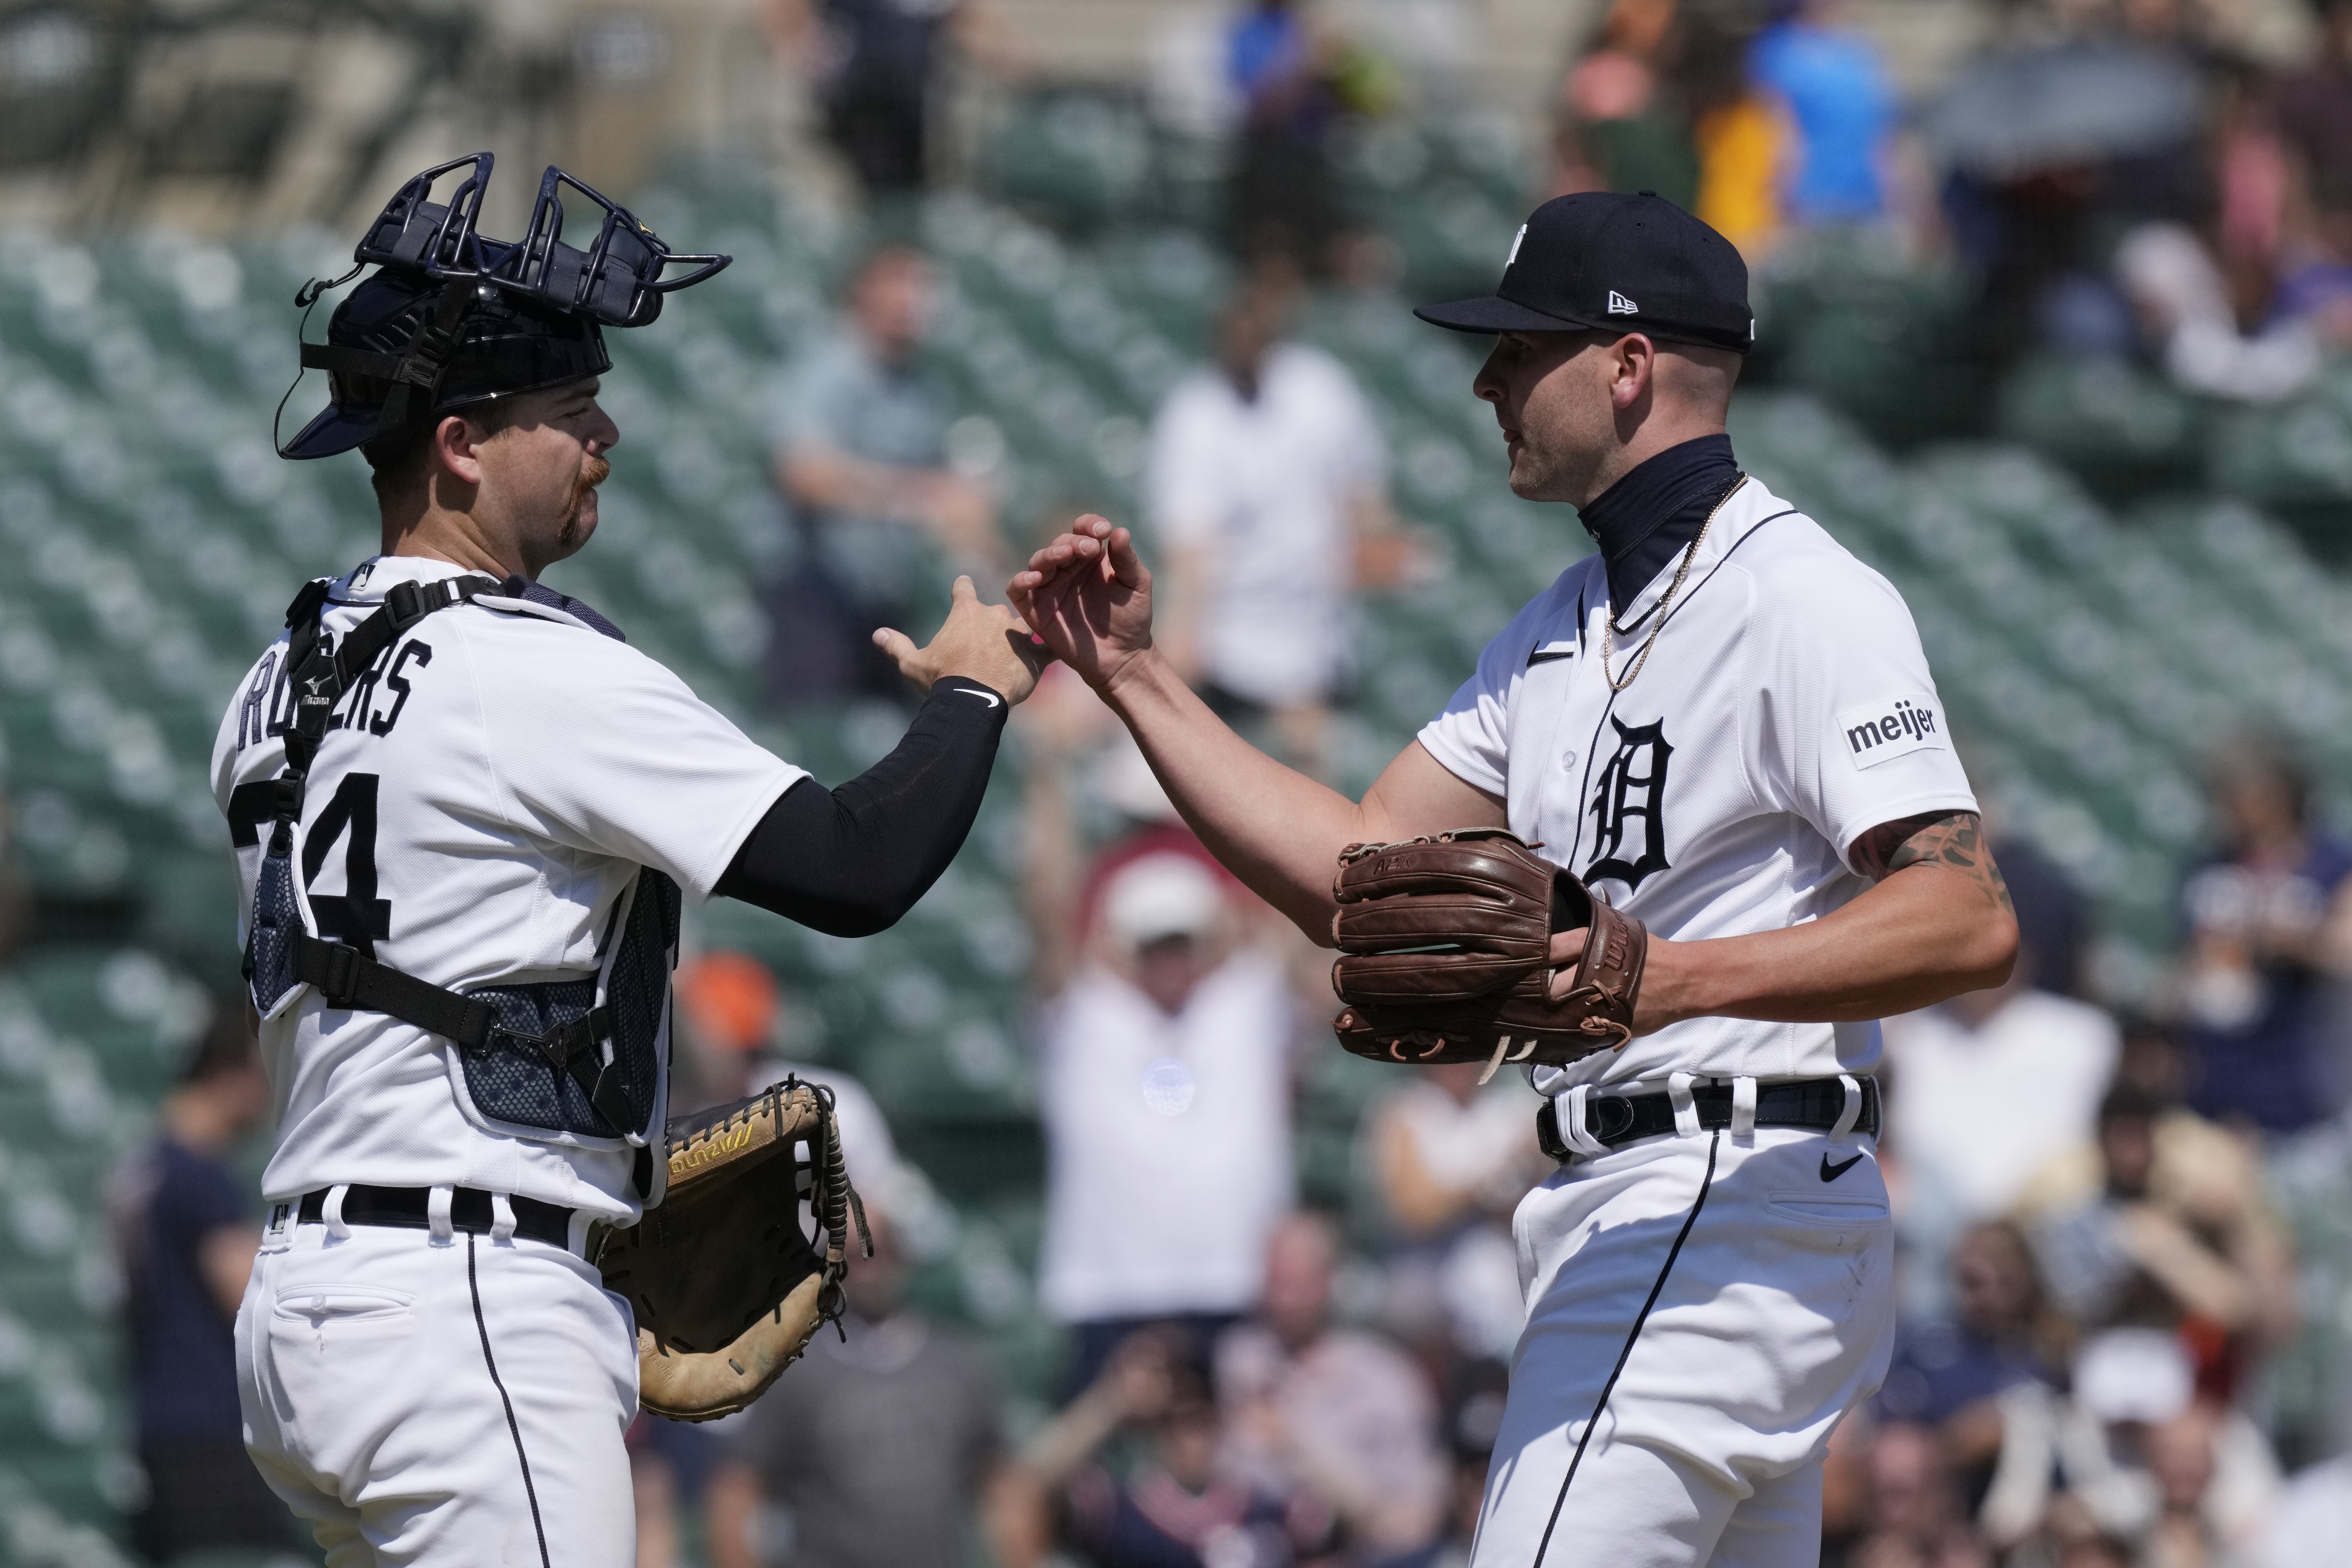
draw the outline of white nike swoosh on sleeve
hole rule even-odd
[[[981,699],[992,709],[1001,704],[1002,700],[996,693],[971,689],[959,688],[951,689],[961,694],[972,696]]]

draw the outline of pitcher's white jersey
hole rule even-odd
[[[1910,616],[1893,585],[1751,477],[1725,502],[1699,543],[1646,665],[1621,692],[1603,676],[1601,649],[1610,594],[1600,555],[1575,563],[1485,648],[1476,673],[1418,738],[1450,772],[1507,801],[1508,826],[1662,938],[1689,941],[1782,929],[1824,917],[1869,886],[1846,859],[1856,838],[1880,824],[1921,814],[1977,810]],[[1877,1024],[1793,1024],[1706,1016],[1677,1024],[1572,1064],[1548,1085],[1662,1080],[1670,1070],[1765,1079],[1869,1072],[1881,1054]],[[1621,682],[1640,656],[1676,570],[1672,565],[1620,612],[1610,668]]]
[[[338,705],[310,774],[298,839],[299,862],[320,935],[363,946],[389,967],[454,990],[580,978],[595,973],[615,906],[646,867],[666,873],[692,902],[706,900],[754,825],[804,772],[768,753],[651,658],[554,608],[487,595],[425,617],[400,637]],[[633,1152],[615,1139],[510,1136],[480,1119],[447,1042],[381,1013],[327,1007],[308,986],[262,1026],[261,1044],[276,1098],[279,1133],[262,1186],[273,1203],[335,1184],[477,1187],[630,1221],[637,1215]],[[281,772],[289,707],[283,637],[248,671],[219,729],[211,766],[215,795],[232,823],[247,921],[269,824],[266,784]],[[343,637],[400,581],[432,583],[462,574],[446,562],[379,556],[336,581],[323,629]]]

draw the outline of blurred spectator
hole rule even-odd
[[[227,1155],[269,1112],[272,1098],[242,998],[220,1002],[178,1084],[158,1108],[156,1137],[119,1168],[108,1184],[108,1212],[123,1265],[133,1421],[149,1496],[134,1525],[141,1549],[157,1563],[206,1551],[286,1548],[291,1541],[292,1518],[256,1469],[245,1449],[236,1384],[234,1324],[260,1242],[250,1188],[226,1163]]]
[[[836,328],[797,355],[785,371],[776,426],[775,474],[799,523],[800,559],[772,595],[771,683],[779,699],[793,701],[852,692],[899,696],[905,681],[869,639],[877,626],[913,625],[916,596],[930,586],[939,555],[986,585],[1001,582],[1003,552],[988,492],[945,465],[946,402],[918,360],[937,290],[931,262],[917,248],[890,244],[867,256],[851,279],[845,314]]]
[[[1864,36],[1837,25],[1836,0],[1775,0],[1776,19],[1756,40],[1748,57],[1751,80],[1776,95],[1795,130],[1782,196],[1790,221],[1805,226],[1864,222],[1880,216],[1885,206],[1882,164],[1895,119],[1896,98],[1876,45]]]
[[[1749,79],[1748,59],[1757,21],[1742,10],[1702,5],[1686,13],[1677,76],[1698,163],[1698,181],[1690,210],[1733,242],[1750,260],[1760,259],[1776,241],[1785,218],[1783,195],[1793,161],[1793,127],[1770,92]]]
[[[774,973],[756,960],[738,952],[715,950],[681,961],[674,978],[673,1061],[670,1102],[673,1116],[721,1104],[752,1094],[762,1083],[753,1083],[762,1054],[777,1047],[782,1014]]]
[[[1299,1020],[1279,945],[1240,940],[1244,926],[1235,887],[1190,837],[1152,831],[1150,851],[1129,856],[1116,843],[1099,858],[1115,864],[1090,901],[1078,899],[1089,881],[1071,864],[1079,836],[1067,803],[1059,759],[1047,756],[1030,770],[1030,905],[1036,952],[1040,1106],[1048,1154],[1040,1295],[1046,1310],[1076,1330],[1071,1388],[1090,1385],[1117,1342],[1142,1325],[1183,1319],[1200,1346],[1246,1307],[1259,1290],[1265,1236],[1289,1205],[1293,1181],[1289,1119],[1290,1052]]]
[[[1507,1359],[1526,1319],[1508,1221],[1520,1198],[1554,1167],[1536,1145],[1528,1096],[1516,1074],[1481,1089],[1479,1063],[1423,1068],[1375,1103],[1367,1114],[1363,1142],[1391,1240],[1388,1321],[1416,1342],[1433,1331],[1463,1354]]]
[[[2293,1324],[2291,1278],[2284,1237],[2263,1197],[2258,1168],[2243,1145],[2226,1132],[2128,1086],[2118,1086],[2101,1101],[2095,1148],[2062,1157],[2032,1184],[2019,1204],[2053,1297],[2070,1317],[2086,1327],[2146,1326],[2182,1335],[2195,1347],[2199,1384],[2218,1398],[2233,1394],[2247,1353],[2277,1342]]]
[[[2316,58],[2279,81],[2269,107],[2290,166],[2289,230],[2282,296],[2288,310],[2338,312],[2328,331],[2339,342],[2352,340],[2352,332],[2340,319],[2346,295],[2352,290],[2352,0],[2315,0],[2322,29]]]
[[[2085,31],[2076,38],[2030,32],[2020,44],[1992,47],[1961,68],[1922,110],[1919,125],[1925,147],[1943,173],[1944,220],[1964,266],[1978,282],[1969,338],[1990,368],[2003,368],[2026,349],[2052,336],[2074,352],[2126,353],[2133,334],[2129,312],[2107,281],[2116,234],[2145,223],[2194,223],[2210,205],[2210,183],[2199,137],[2207,119],[2207,79],[2173,33],[2167,0],[2129,8],[2155,40],[2100,37],[2091,8],[2060,19]]]
[[[2031,961],[2028,983],[2042,991],[2063,996],[2081,996],[2084,991],[2084,955],[2089,938],[2089,920],[2084,900],[2062,869],[2029,840],[2002,833],[1998,820],[1988,820],[1987,828],[1992,853],[2010,889],[2020,930],[2020,964]]]
[[[979,1351],[905,1302],[908,1260],[887,1208],[868,1205],[875,1255],[858,1260],[848,1275],[846,1338],[820,1332],[800,1362],[725,1433],[726,1458],[709,1485],[709,1539],[712,1568],[891,1568],[965,1562],[968,1527],[977,1510],[982,1516],[997,1562],[1012,1568],[1036,1561],[1034,1541],[1014,1489],[1003,1478],[1004,1447],[995,1382]]]
[[[767,25],[779,47],[811,80],[824,110],[825,134],[869,194],[898,194],[923,187],[933,164],[932,112],[940,95],[940,67],[950,45],[972,62],[1004,74],[1017,63],[1010,34],[986,0],[766,0]]]
[[[1236,253],[1249,261],[1281,256],[1304,270],[1321,271],[1342,226],[1329,161],[1328,138],[1339,106],[1330,72],[1332,41],[1319,36],[1295,0],[1248,0],[1232,19],[1226,41],[1228,81],[1243,105],[1243,121],[1232,167],[1228,223]]]
[[[1234,289],[1217,319],[1217,366],[1196,373],[1171,391],[1156,417],[1147,489],[1150,518],[1165,552],[1161,645],[1226,718],[1270,718],[1282,749],[1310,768],[1319,757],[1328,704],[1350,672],[1350,599],[1354,589],[1391,584],[1412,563],[1386,498],[1385,443],[1350,374],[1330,354],[1285,339],[1298,299],[1295,274],[1261,267]]]
[[[1999,1395],[2024,1382],[2053,1383],[2064,1361],[2066,1328],[2047,1304],[2025,1237],[2005,1222],[1975,1225],[1962,1238],[1951,1259],[1956,1310],[1951,1321],[1905,1325],[1899,1330],[1894,1360],[1873,1409],[1883,1418],[1937,1429],[1954,1465],[1969,1473],[1989,1468],[2000,1447]]]
[[[1330,1519],[1306,1499],[1288,1499],[1263,1489],[1221,1463],[1222,1423],[1204,1373],[1181,1333],[1154,1329],[1122,1342],[1097,1378],[1030,1442],[1014,1471],[1015,1481],[1032,1519],[1060,1518],[1060,1535],[1097,1568],[1284,1568],[1315,1552],[1330,1535]],[[1117,1434],[1139,1427],[1147,1439],[1142,1463],[1124,1476],[1097,1458]],[[1034,1533],[1041,1544],[1057,1533],[1048,1527]],[[1005,1568],[1026,1568],[1009,1558]]]
[[[2180,893],[2188,942],[2179,968],[2178,998],[2190,1052],[2189,1103],[2207,1117],[2251,1122],[2268,1132],[2291,1132],[2322,1121],[2346,1102],[2346,1036],[2339,976],[2352,965],[2352,847],[2313,821],[2310,781],[2301,763],[2274,739],[2248,735],[2230,743],[2213,763],[2210,788],[2221,850],[2191,869]]]
[[[1283,1221],[1267,1244],[1263,1293],[1252,1318],[1228,1331],[1216,1343],[1216,1393],[1226,1417],[1228,1454],[1239,1471],[1267,1492],[1312,1494],[1339,1519],[1347,1540],[1360,1551],[1396,1552],[1423,1545],[1435,1533],[1446,1504],[1450,1478],[1436,1439],[1436,1408],[1421,1371],[1400,1350],[1370,1334],[1335,1328],[1331,1321],[1333,1279],[1339,1258],[1338,1237],[1327,1219],[1302,1211]]]
[[[2294,1476],[2283,1488],[2262,1548],[2251,1560],[2256,1568],[2316,1568],[2326,1552],[2352,1540],[2352,1454],[2310,1467]]]
[[[1888,1057],[1897,1067],[1888,1102],[1895,1142],[1913,1179],[1940,1183],[1952,1195],[1961,1218],[1990,1218],[2006,1211],[2039,1169],[2091,1136],[2099,1099],[2116,1065],[2119,1034],[2113,1020],[2097,1007],[2033,988],[2033,957],[2023,952],[2007,984],[1960,995],[1937,1006],[1885,1021]]]
[[[2061,1397],[2040,1384],[2021,1384],[2002,1397],[2003,1444],[1994,1479],[1978,1517],[1988,1538],[2003,1550],[2038,1537],[2060,1549],[2087,1539],[2121,1542],[2146,1568],[2242,1563],[2259,1539],[2277,1492],[2277,1470],[2259,1431],[2241,1412],[2196,1398],[2189,1356],[2176,1338],[2155,1331],[2126,1328],[2086,1341],[2074,1365],[2071,1394]]]
[[[2268,1161],[2266,1175],[2292,1238],[2296,1271],[2295,1296],[2307,1307],[2298,1333],[2273,1361],[2268,1383],[2271,1408],[2267,1424],[2285,1463],[2298,1467],[2332,1454],[2352,1453],[2352,1112],[2290,1141]]]
[[[2178,223],[2158,223],[2135,228],[2117,248],[2115,268],[2119,285],[2139,318],[2158,360],[2175,384],[2195,394],[2245,402],[2275,402],[2307,385],[2320,365],[2320,342],[2306,321],[2271,310],[2272,279],[2265,273],[2252,280],[2233,279],[2198,233]]]
[[[1698,165],[1671,72],[1681,48],[1676,0],[1613,0],[1603,15],[1593,42],[1563,77],[1558,97],[1553,175],[1544,195],[1550,196],[1584,191],[1652,189],[1680,206],[1690,207],[1697,196]]]
[[[1458,1364],[1448,1394],[1444,1429],[1451,1459],[1451,1486],[1438,1536],[1424,1546],[1394,1555],[1377,1554],[1364,1560],[1368,1568],[1466,1568],[1483,1510],[1484,1494],[1508,1381],[1507,1367],[1500,1361],[1480,1360]]]
[[[1857,1568],[1990,1568],[1991,1559],[1969,1528],[1963,1508],[1933,1433],[1918,1426],[1900,1422],[1877,1428],[1866,1452],[1869,1506],[1868,1527],[1861,1541],[1848,1552],[1844,1561]]]

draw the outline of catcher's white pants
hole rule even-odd
[[[1517,1348],[1472,1561],[1475,1568],[1813,1568],[1820,1556],[1822,1458],[1836,1421],[1883,1381],[1893,1342],[1892,1228],[1885,1189],[1866,1136],[1835,1143],[1823,1132],[1765,1128],[1744,1137],[1698,1131],[1653,1139],[1569,1165],[1522,1201],[1513,1225],[1530,1317]]]
[[[236,1323],[244,1439],[262,1476],[298,1515],[311,1523],[331,1568],[630,1568],[635,1553],[634,1507],[623,1434],[637,1405],[635,1337],[628,1304],[604,1289],[597,1270],[568,1251],[529,1240],[355,1226],[340,1240],[319,1224],[275,1226],[266,1238]]]

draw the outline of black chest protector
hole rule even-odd
[[[379,1012],[449,1040],[457,1048],[467,1089],[480,1117],[518,1131],[625,1141],[640,1146],[638,1186],[646,1192],[650,1162],[645,1156],[667,1066],[659,1045],[678,938],[680,891],[665,873],[645,868],[616,906],[602,948],[601,972],[574,979],[456,992],[391,968],[349,942],[317,938],[306,908],[305,877],[294,863],[294,828],[300,819],[308,774],[340,698],[411,627],[433,613],[500,590],[488,578],[465,576],[433,584],[401,583],[338,644],[320,627],[330,584],[310,582],[289,609],[287,661],[293,706],[284,736],[287,767],[269,786],[272,825],[258,875],[243,968],[255,1009],[267,1016],[297,984],[313,985],[329,1007]]]

